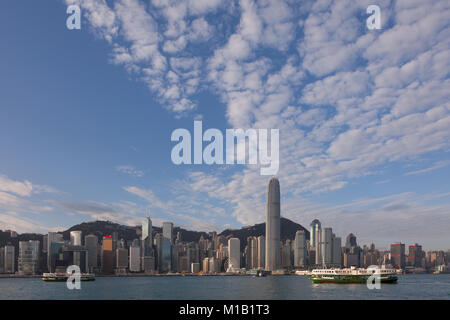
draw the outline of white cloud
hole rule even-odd
[[[128,165],[122,165],[120,166],[116,166],[116,171],[124,173],[133,176],[138,177],[142,177],[146,174],[143,171],[139,170],[138,170],[132,166]]]
[[[448,166],[450,163],[450,161],[437,161],[433,166],[426,168],[418,170],[412,171],[405,173],[405,175],[416,175],[430,172]]]

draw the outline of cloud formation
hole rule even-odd
[[[446,0],[420,1],[416,0],[378,1],[382,14],[382,30],[370,31],[365,28],[367,1],[337,0],[298,1],[288,0],[234,1],[226,3],[219,1],[159,1],[120,0],[112,2],[100,0],[66,0],[66,3],[79,3],[91,32],[111,45],[110,62],[121,66],[146,83],[164,107],[178,116],[189,114],[196,108],[195,95],[204,90],[212,91],[226,106],[225,118],[230,126],[242,128],[280,128],[280,167],[279,176],[285,195],[286,204],[302,199],[305,194],[327,192],[344,188],[352,179],[373,174],[377,167],[387,163],[400,163],[421,157],[431,152],[448,153],[450,138],[450,28],[448,24],[450,5]],[[186,196],[190,190],[207,196],[201,204],[216,207],[225,206],[241,224],[250,224],[262,221],[264,209],[265,178],[258,175],[256,168],[247,166],[241,170],[189,172],[183,182],[187,190],[182,195]],[[423,209],[418,204],[416,213],[403,206],[385,207],[383,211],[400,211],[419,222],[425,212],[441,217],[441,208]],[[153,190],[126,187],[126,191],[157,204]],[[25,182],[11,187],[23,194],[30,192]],[[340,218],[350,220],[356,214],[341,210]],[[421,168],[408,175],[430,172]],[[287,205],[286,214],[299,209]]]

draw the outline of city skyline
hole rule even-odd
[[[419,241],[408,242],[401,239],[398,239],[395,241],[384,244],[380,244],[373,241],[359,241],[367,245],[375,244],[377,248],[381,250],[388,251],[390,247],[393,243],[401,243],[407,245],[413,245],[418,243]],[[240,228],[235,228],[219,230],[208,231],[200,230],[195,230],[185,229],[185,231],[192,231],[209,234],[215,232],[219,234],[225,231],[234,231],[251,228],[255,225],[250,225],[248,226],[243,226]],[[121,225],[119,222],[115,222],[106,220],[95,220],[91,221],[80,221],[80,224],[87,223],[101,222],[110,223]],[[434,248],[430,248],[425,246],[421,246],[427,251],[446,251],[450,249],[450,248],[446,247]],[[52,231],[41,233],[37,233],[35,234],[45,235],[48,233],[57,234],[61,234],[69,229],[72,229],[75,225],[64,230]],[[15,230],[7,229],[0,229],[0,231],[18,233]],[[343,234],[347,236],[355,234],[359,234],[356,231]],[[129,227],[139,228],[143,226],[140,224],[136,224],[138,225],[128,226]],[[152,225],[152,228],[160,228],[162,231],[162,226]],[[174,224],[174,227],[184,228],[181,226]],[[364,236],[358,236],[358,239],[364,239]],[[298,223],[306,229],[309,228],[303,226],[303,224]],[[29,234],[27,233],[19,233],[17,234]],[[280,218],[284,218],[282,214]],[[297,223],[295,220],[291,222]],[[295,241],[295,238],[291,239]],[[265,222],[262,223],[265,224]]]
[[[204,128],[216,128],[222,132],[235,128],[279,129],[279,178],[283,185],[280,210],[282,216],[306,226],[316,218],[340,237],[354,232],[363,243],[375,243],[387,248],[393,242],[420,243],[424,248],[445,250],[450,240],[450,113],[448,105],[450,88],[448,56],[448,3],[444,0],[379,2],[382,19],[381,30],[366,29],[368,1],[329,1],[180,1],[170,2],[135,0],[63,0],[44,3],[24,0],[0,4],[0,35],[7,49],[0,53],[0,151],[0,229],[40,233],[63,230],[82,221],[107,220],[132,226],[140,224],[149,212],[155,226],[168,221],[189,230],[219,231],[228,228],[235,229],[265,221],[265,201],[267,178],[260,175],[260,165],[175,165],[171,160],[171,132],[180,127],[193,132],[194,120],[201,120]],[[80,4],[82,17],[80,30],[69,30],[66,24],[68,4]]]
[[[152,254],[141,254],[146,248],[146,235],[137,232],[130,238],[119,238],[115,231],[110,235],[104,235],[102,241],[91,232],[85,233],[79,230],[71,230],[67,241],[60,235],[50,232],[39,240],[23,240],[0,247],[0,273],[12,274],[17,270],[17,275],[36,275],[48,268],[48,272],[60,272],[68,266],[74,264],[79,266],[82,272],[98,273],[106,275],[132,275],[138,273],[149,275],[169,273],[186,273],[200,274],[204,273],[221,274],[225,273],[253,274],[250,270],[265,270],[272,273],[283,274],[288,271],[325,267],[345,267],[392,266],[409,272],[418,273],[438,271],[445,272],[450,265],[450,248],[446,251],[426,251],[418,242],[407,246],[403,243],[392,243],[389,251],[381,250],[372,243],[370,246],[358,244],[357,238],[353,233],[347,234],[345,246],[341,246],[341,238],[335,236],[331,227],[318,228],[316,231],[318,242],[312,247],[310,239],[306,241],[305,230],[299,229],[292,238],[277,242],[279,261],[276,265],[268,259],[265,265],[261,250],[265,251],[265,255],[271,256],[270,249],[263,245],[266,237],[271,237],[269,227],[269,234],[244,238],[244,251],[239,239],[231,235],[226,236],[211,232],[206,239],[202,236],[197,240],[183,241],[183,232],[178,232],[174,242],[162,234],[173,236],[172,223],[167,222],[165,228],[151,240]],[[18,235],[11,232],[11,240],[17,239]],[[17,256],[15,252],[17,245],[19,250]],[[316,219],[312,224],[318,224]],[[144,220],[143,226],[148,225]]]
[[[8,241],[5,246],[0,247],[0,274],[35,275],[46,270],[50,273],[65,273],[68,267],[75,265],[85,274],[122,275],[189,274],[232,274],[265,275],[265,273],[283,275],[292,273],[296,270],[303,270],[318,268],[364,268],[378,266],[384,269],[399,269],[405,273],[443,273],[447,272],[450,265],[450,250],[440,252],[424,251],[422,245],[415,243],[409,246],[408,255],[402,242],[390,244],[390,251],[380,251],[373,242],[369,245],[358,245],[357,238],[353,233],[349,233],[343,247],[341,238],[334,233],[332,227],[326,227],[316,218],[310,224],[309,240],[306,236],[307,229],[300,225],[295,225],[294,235],[281,238],[280,193],[280,181],[273,176],[267,183],[265,230],[260,229],[259,234],[239,236],[232,234],[225,235],[211,232],[205,237],[202,233],[198,240],[183,240],[183,229],[178,230],[175,238],[173,222],[167,221],[163,222],[160,232],[153,233],[152,219],[148,215],[141,223],[140,233],[137,226],[134,230],[134,234],[128,234],[125,238],[110,226],[105,230],[88,230],[83,246],[82,230],[70,230],[69,239],[65,241],[62,234],[50,232],[39,240],[33,239],[12,244]],[[99,232],[104,234],[100,251],[98,248],[98,237],[93,234]],[[18,244],[19,251],[17,262],[17,273],[15,268],[16,257],[15,250]],[[10,231],[9,240],[17,238],[17,233]],[[1,242],[5,242],[4,233]]]

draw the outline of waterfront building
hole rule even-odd
[[[151,217],[147,217],[143,220],[142,225],[142,233],[141,237],[142,243],[142,256],[144,257],[153,255],[152,244],[153,240],[152,233],[152,222],[150,218]]]
[[[161,233],[157,233],[154,238],[154,243],[156,248],[155,259],[155,265],[157,270],[159,271],[161,270],[162,260],[162,254],[163,240],[163,236]]]
[[[90,235],[85,236],[85,244],[88,254],[87,252],[88,258],[88,271],[92,273],[97,271],[98,267],[98,237],[92,234]]]
[[[214,257],[210,257],[209,260],[209,273],[218,273],[220,272],[219,263],[218,259],[217,259]]]
[[[136,246],[135,243],[130,247],[129,262],[129,271],[132,272],[140,272],[141,270],[141,249],[137,244]]]
[[[190,272],[190,270],[188,262],[188,257],[186,256],[179,256],[178,268],[178,272],[182,272],[185,273]]]
[[[4,273],[5,263],[5,256],[4,251],[5,253],[4,247],[0,247],[0,274]]]
[[[143,258],[142,265],[142,270],[147,274],[153,274],[155,271],[155,265],[156,267],[155,258],[152,256],[149,257],[147,256]]]
[[[19,241],[18,269],[19,274],[24,275],[33,275],[38,273],[39,269],[39,253],[40,241],[34,240],[30,240],[28,241]]]
[[[322,229],[320,243],[321,261],[323,266],[331,266],[333,263],[332,237],[333,238],[332,228],[326,228]]]
[[[422,264],[422,260],[424,257],[424,253],[422,250],[422,246],[416,243],[409,246],[408,259],[408,265],[412,266],[417,268],[424,267]]]
[[[305,267],[306,265],[306,258],[307,254],[306,247],[306,236],[304,231],[299,229],[296,233],[295,237],[294,246],[294,267]]]
[[[171,250],[171,271],[174,272],[179,272],[179,263],[180,251],[184,250],[180,244],[173,244]]]
[[[203,273],[209,273],[209,258],[204,258],[202,262],[202,269]]]
[[[260,269],[265,269],[265,236],[259,236],[257,239],[257,262],[258,260],[257,268]]]
[[[200,259],[199,256],[199,248],[198,243],[192,242],[191,242],[187,244],[186,254],[188,261],[189,266],[191,266],[192,263],[199,263]]]
[[[237,238],[230,238],[228,241],[228,249],[229,265],[230,272],[235,272],[233,271],[241,268],[240,263],[241,258],[240,245],[240,240]]]
[[[82,244],[81,239],[82,235],[82,231],[71,231],[70,234],[70,244],[74,246],[81,246]],[[81,264],[80,259],[81,261],[80,252],[73,252],[74,257],[73,255],[74,264],[79,266]]]
[[[117,248],[116,251],[116,268],[121,269],[127,268],[128,266],[128,249],[124,248]]]
[[[258,250],[257,248],[258,246],[256,237],[248,237],[247,240],[246,264],[246,268],[249,269],[256,269],[258,266]]]
[[[265,269],[269,271],[279,270],[281,264],[280,235],[280,185],[278,179],[274,177],[270,179],[268,185],[266,203],[266,229],[265,236],[266,240]]]
[[[342,256],[341,239],[340,237],[336,237],[333,233],[332,242],[332,248],[333,252],[332,263],[335,267],[341,267],[342,265]]]
[[[173,223],[171,222],[163,222],[162,230],[163,236],[163,237],[168,239],[172,245],[173,243]]]
[[[77,246],[68,244],[62,246],[59,251],[59,257],[56,261],[56,268],[60,268],[65,269],[72,265],[77,265],[80,269],[80,271],[84,273],[88,271],[88,252],[86,246]]]
[[[291,254],[292,256],[291,240],[289,239],[288,238],[284,244],[281,244],[281,263],[280,263],[282,268],[289,268],[293,265],[292,264]]]
[[[394,243],[396,244],[391,244],[391,263],[394,268],[398,268],[403,269],[405,268],[405,244],[399,243]]]
[[[108,235],[103,237],[102,254],[102,273],[107,274],[113,274],[114,270],[113,271],[114,261],[113,241],[112,237]]]
[[[170,239],[167,238],[163,236],[162,242],[162,246],[161,250],[162,250],[160,269],[158,270],[162,273],[164,273],[172,271],[172,262],[171,243]]]
[[[60,264],[64,265],[63,261],[62,250],[63,246],[64,248],[65,242],[60,241],[62,242],[51,242],[50,245],[50,252],[49,250],[48,255],[50,258],[50,263],[48,266],[48,270],[51,272],[55,272],[56,268],[57,265]]]
[[[200,264],[198,262],[195,262],[191,263],[191,273],[194,273],[195,274],[200,272]]]
[[[47,268],[49,272],[54,272],[55,264],[58,257],[59,252],[60,248],[64,245],[64,240],[62,234],[54,232],[49,232],[47,235]]]

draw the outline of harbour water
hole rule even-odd
[[[310,280],[302,276],[280,276],[256,277],[231,276],[159,277],[99,277],[93,282],[81,282],[81,290],[68,290],[65,283],[47,283],[38,278],[0,278],[0,299],[4,300],[29,299],[82,299],[86,300],[135,299],[187,299],[192,300],[225,299],[248,299],[263,300],[274,299],[278,300],[297,299],[381,299],[389,300],[400,299],[443,299],[450,300],[450,274],[411,274],[400,275],[398,283],[382,285],[380,290],[370,290],[363,284],[348,285],[338,284],[312,284]]]

